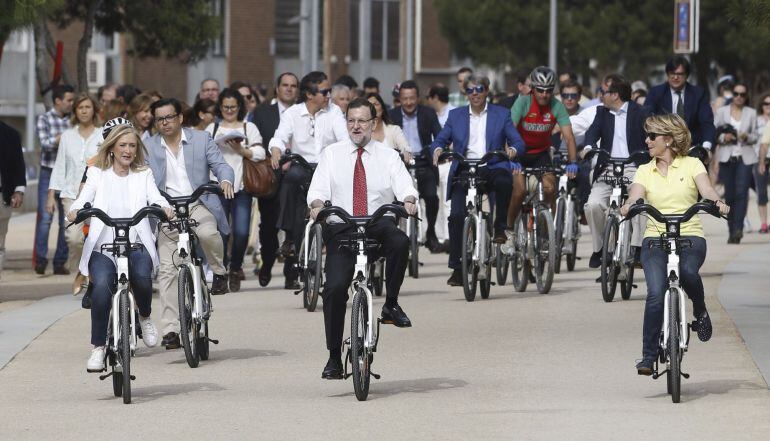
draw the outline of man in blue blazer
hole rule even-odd
[[[489,78],[471,75],[464,80],[464,85],[470,104],[451,110],[446,123],[431,146],[434,163],[436,163],[444,148],[453,143],[453,150],[469,159],[479,159],[489,152],[496,150],[505,151],[511,160],[518,154],[524,154],[525,145],[513,124],[508,109],[487,103],[487,97],[489,93]],[[468,191],[461,182],[453,183],[453,178],[462,172],[459,162],[455,160],[450,167],[448,188],[446,197],[451,200],[451,209],[449,219],[450,251],[448,266],[454,271],[447,282],[450,286],[462,286],[461,265],[462,230],[466,211],[465,198]],[[488,166],[479,168],[479,174],[486,182],[486,191],[495,192],[496,202],[494,228],[494,243],[504,243],[506,239],[507,214],[512,188],[512,165],[510,161],[493,161]]]
[[[611,74],[605,77],[601,86],[601,99],[603,106],[598,106],[596,115],[593,122],[586,133],[583,155],[588,151],[599,148],[614,158],[627,158],[637,152],[647,152],[645,140],[644,122],[649,115],[646,109],[631,101],[631,86],[621,75]],[[597,179],[605,170],[606,160],[599,158],[593,173],[593,183],[590,195],[585,205],[585,215],[591,231],[593,246],[593,252],[588,267],[597,268],[601,265],[602,245],[607,211],[613,187]],[[631,221],[633,226],[632,245],[638,250],[643,238],[642,216],[638,216]],[[624,168],[626,178],[633,180],[636,168],[632,163]]]
[[[714,116],[710,103],[708,92],[704,89],[686,82],[690,72],[690,63],[684,56],[676,56],[666,63],[666,72],[668,79],[666,83],[651,88],[646,98],[644,106],[651,115],[657,115],[673,113],[677,113],[683,118],[691,132],[693,145],[700,144],[707,149],[711,149],[715,136]]]
[[[211,173],[217,176],[226,199],[232,199],[233,192],[234,171],[225,161],[221,152],[208,133],[181,127],[182,117],[180,101],[167,97],[152,104],[151,109],[159,133],[144,141],[147,152],[147,161],[159,189],[173,196],[188,196],[198,187],[209,182]],[[198,222],[195,230],[214,276],[211,291],[214,295],[228,293],[227,272],[223,264],[224,246],[220,233],[229,235],[230,227],[218,195],[206,194],[201,197],[200,203],[191,207],[190,216]],[[180,348],[179,337],[177,271],[173,258],[177,248],[178,232],[164,225],[158,235],[158,246],[160,265],[158,276],[161,306],[161,324],[164,335],[162,344],[168,349]]]

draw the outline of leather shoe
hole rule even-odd
[[[601,265],[602,254],[602,250],[600,250],[600,251],[592,253],[592,254],[589,261],[589,268],[599,268]]]
[[[271,279],[271,274],[269,271],[265,271],[263,266],[258,272],[258,276],[259,284],[261,287],[265,287],[270,283]]]
[[[301,286],[297,279],[286,279],[284,285],[284,289],[291,290],[298,290],[302,287]]]
[[[46,266],[47,268],[47,263],[39,263],[35,265],[34,270],[36,274],[41,275],[45,274]]]
[[[279,254],[285,258],[290,257],[294,255],[294,247],[293,242],[289,240],[285,240],[281,246],[280,249]]]
[[[229,291],[232,292],[237,292],[240,290],[241,282],[242,279],[239,276],[238,272],[234,271],[229,273]]]
[[[330,357],[324,369],[323,370],[321,378],[324,379],[335,380],[339,380],[343,379],[343,368],[341,359],[333,357]]]
[[[212,295],[222,295],[228,293],[228,279],[227,275],[222,275],[214,274],[212,283],[211,292]]]
[[[177,349],[181,347],[181,343],[178,334],[174,332],[168,332],[163,338],[161,344],[164,345],[166,350],[170,350]]]
[[[406,327],[412,327],[411,322],[405,313],[398,304],[391,306],[384,304],[382,310],[381,323],[388,324],[392,324],[396,326],[401,328]]]
[[[70,275],[70,270],[65,267],[61,266],[57,267],[54,267],[53,275]]]
[[[453,271],[450,277],[447,281],[447,285],[452,286],[462,286],[463,282],[462,281],[462,272],[459,270],[453,270]]]
[[[639,375],[648,376],[652,376],[654,362],[653,359],[644,359],[637,363],[636,368]]]

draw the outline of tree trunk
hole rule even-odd
[[[87,61],[87,54],[91,44],[94,26],[95,14],[98,6],[99,0],[90,0],[88,4],[88,9],[85,17],[83,34],[78,44],[77,63],[77,87],[80,92],[88,92]]]

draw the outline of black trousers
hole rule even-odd
[[[306,199],[310,181],[312,178],[312,173],[304,168],[299,166],[292,166],[283,177],[279,189],[279,195],[280,213],[277,222],[278,227],[286,232],[287,238],[294,243],[295,253],[297,253],[301,244],[305,224],[308,211],[308,205]]]
[[[323,234],[327,250],[325,267],[326,277],[324,288],[322,293],[327,349],[332,350],[341,348],[345,325],[346,305],[349,298],[348,291],[352,279],[357,255],[347,248],[340,248],[340,239],[344,237],[344,232],[349,231],[352,227],[340,224],[330,224],[325,226]],[[381,245],[377,254],[386,258],[386,297],[389,302],[396,302],[402,284],[408,262],[409,240],[405,233],[399,230],[393,218],[384,218],[369,228],[368,233],[370,237],[377,240]]]
[[[270,197],[262,198],[258,198],[258,204],[260,215],[259,237],[260,243],[260,252],[262,259],[262,267],[266,273],[270,273],[276,259],[279,246],[278,239],[278,230],[277,223],[280,212],[280,200],[277,194]],[[295,257],[291,257],[284,260],[283,274],[288,279],[292,280],[296,278]]]
[[[438,172],[437,168],[433,166],[431,159],[415,158],[417,187],[420,197],[425,201],[427,222],[426,239],[429,241],[436,239],[435,226],[437,218],[439,205],[438,190]]]

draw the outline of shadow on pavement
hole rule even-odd
[[[216,383],[184,383],[182,384],[174,384],[144,387],[132,388],[132,403],[139,403],[150,402],[164,397],[171,396],[183,395],[196,392],[213,392],[227,390]]]
[[[460,379],[442,378],[426,378],[414,380],[382,381],[372,380],[370,384],[369,395],[369,400],[397,395],[407,393],[422,393],[459,388],[469,384],[465,381]],[[347,393],[329,396],[333,398],[346,397],[354,396],[354,392],[351,384],[351,391]]]
[[[723,395],[736,390],[767,390],[765,386],[757,383],[743,380],[712,380],[701,382],[690,382],[682,380],[681,398],[682,402],[690,402],[712,395]],[[655,398],[668,397],[667,392],[646,397],[651,399]],[[665,378],[661,378],[662,391],[666,388]]]
[[[215,345],[211,344],[210,347],[210,360],[202,361],[200,365],[219,362],[227,360],[246,360],[261,357],[268,357],[281,356],[286,354],[285,352],[274,350],[259,350],[247,348],[237,349],[239,348],[217,350]],[[187,364],[186,360],[184,357],[184,349],[180,349],[181,359],[172,361],[168,364]]]

